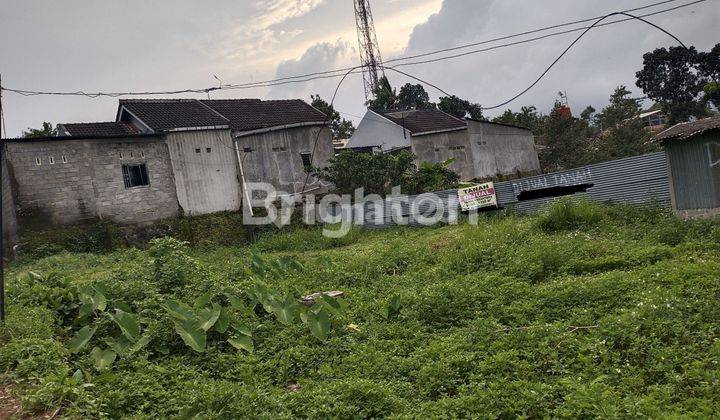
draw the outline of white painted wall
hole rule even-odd
[[[192,215],[213,213],[223,211],[234,211],[240,209],[242,194],[238,165],[230,130],[203,130],[174,132],[168,133],[166,137],[172,163],[178,199],[180,206],[186,214]],[[200,149],[200,153],[196,153],[196,149]]]
[[[370,110],[368,110],[363,118],[358,125],[353,135],[349,140],[346,148],[356,148],[378,146],[384,151],[407,147],[411,147],[410,133],[402,127],[394,123],[380,115]]]

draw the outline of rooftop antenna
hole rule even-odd
[[[354,6],[360,55],[361,66],[362,64],[365,97],[368,101],[372,96],[379,83],[379,79],[385,75],[382,69],[382,61],[374,26],[369,0],[354,0]]]

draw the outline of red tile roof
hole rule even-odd
[[[140,134],[140,131],[136,127],[129,123],[121,122],[94,122],[90,123],[79,123],[61,124],[63,128],[67,131],[70,136],[77,136],[88,137],[97,136],[102,137],[119,136],[124,136],[136,134]]]
[[[439,110],[428,109],[430,110],[416,110],[392,112],[384,113],[383,116],[388,119],[410,131],[411,135],[420,135],[440,131],[446,131],[466,129],[468,124],[464,121]]]

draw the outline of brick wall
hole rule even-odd
[[[97,218],[109,219],[124,224],[131,224],[147,222],[177,215],[178,205],[167,146],[161,138],[143,137],[141,138],[19,141],[7,143],[7,155],[21,224],[51,224],[56,225],[76,223]],[[122,165],[146,163],[150,185],[130,188],[126,188],[123,180]]]

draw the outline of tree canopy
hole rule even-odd
[[[717,81],[720,76],[720,44],[716,44],[710,52],[699,52],[693,47],[687,48],[681,47],[659,48],[643,55],[643,68],[636,73],[637,84],[649,98],[661,104],[663,111],[668,115],[670,124],[687,121],[691,117],[704,117],[708,114],[707,105],[711,104],[717,107],[718,103]]]
[[[30,138],[47,137],[57,136],[58,134],[57,128],[53,126],[50,122],[42,122],[42,128],[38,129],[29,127],[27,131],[22,131],[22,137],[26,138]]]
[[[312,101],[311,105],[326,115],[330,123],[330,127],[333,139],[346,139],[352,136],[355,129],[352,121],[341,118],[340,114],[335,110],[333,106],[328,103],[318,95],[311,95]]]

